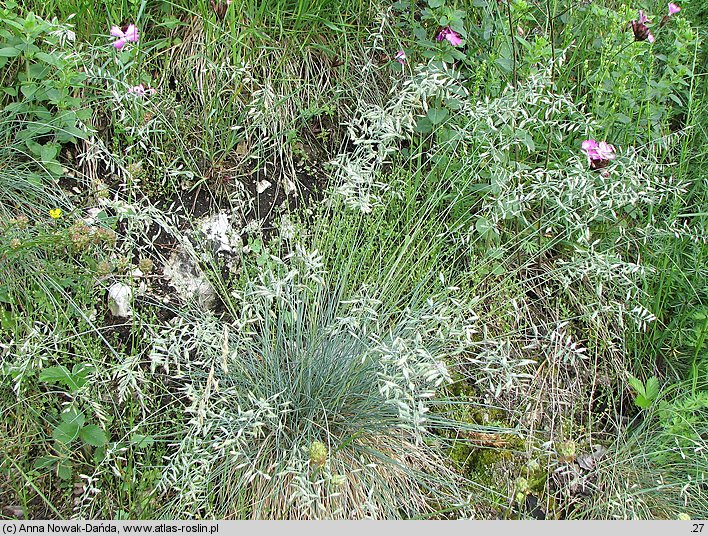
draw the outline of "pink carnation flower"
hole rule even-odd
[[[112,45],[118,50],[120,50],[129,42],[137,42],[139,38],[139,32],[137,28],[134,24],[130,24],[124,30],[117,26],[112,26],[110,32],[111,35],[118,38]]]
[[[647,24],[651,22],[641,9],[638,13],[638,19],[631,22],[631,24],[634,35],[636,41],[642,41],[646,40],[650,43],[654,43],[655,38],[648,28]]]
[[[449,27],[442,28],[436,37],[437,41],[447,40],[452,46],[458,46],[462,43],[462,39],[460,35]]]
[[[616,158],[615,147],[603,141],[599,142],[593,139],[589,139],[582,142],[582,148],[585,152],[591,169],[601,169],[605,167],[609,164],[610,160],[614,160]]]
[[[128,93],[136,95],[142,97],[147,95],[151,95],[156,93],[156,89],[152,88],[145,88],[143,84],[139,84],[128,89]]]

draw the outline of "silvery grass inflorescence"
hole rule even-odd
[[[457,78],[456,74],[446,66],[431,64],[417,66],[413,75],[391,91],[391,96],[384,106],[370,105],[360,108],[348,125],[348,134],[355,147],[354,151],[338,154],[329,164],[334,168],[337,191],[343,198],[347,206],[369,213],[381,203],[381,194],[391,187],[377,178],[381,167],[397,152],[401,141],[408,140],[413,133],[419,116],[428,110],[429,102],[434,99],[443,100],[467,96],[467,91]]]

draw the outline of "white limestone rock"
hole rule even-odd
[[[108,295],[108,306],[110,311],[113,316],[121,318],[131,318],[133,314],[132,306],[133,294],[131,287],[121,282],[116,282],[109,288]]]

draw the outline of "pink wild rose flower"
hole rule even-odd
[[[447,40],[452,46],[458,46],[462,43],[462,39],[460,35],[448,26],[440,30],[440,31],[436,37],[437,41]]]
[[[147,95],[151,95],[156,93],[156,89],[152,88],[145,88],[143,84],[139,84],[128,89],[128,93],[136,95],[142,97]]]
[[[110,32],[111,35],[118,38],[112,45],[118,50],[121,50],[129,42],[137,42],[139,37],[139,32],[137,28],[133,23],[122,29],[117,26],[112,26]]]
[[[595,170],[604,168],[608,165],[610,161],[616,158],[615,147],[603,141],[599,142],[593,139],[589,139],[582,142],[582,148],[585,152],[591,169]]]

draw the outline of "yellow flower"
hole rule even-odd
[[[62,210],[59,208],[54,208],[49,211],[49,214],[52,219],[58,219],[60,218],[62,214]]]

